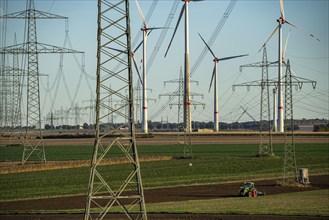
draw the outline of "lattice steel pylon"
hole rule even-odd
[[[263,50],[262,71],[261,92],[260,122],[260,140],[258,156],[273,156],[272,135],[271,121],[270,106],[269,84],[268,73],[268,65],[266,47],[264,46]],[[268,131],[269,132],[264,132],[264,131]]]
[[[46,158],[42,134],[41,125],[40,102],[39,75],[39,63],[38,58],[39,54],[72,53],[82,53],[82,52],[40,43],[37,40],[37,30],[36,19],[68,19],[65,17],[41,11],[35,9],[34,0],[27,0],[27,9],[24,11],[17,12],[1,16],[0,18],[7,19],[23,19],[27,20],[27,38],[26,43],[19,44],[2,48],[1,47],[0,54],[27,54],[28,58],[27,71],[27,104],[26,129],[24,138],[24,148],[22,158],[22,164],[32,159],[46,163]]]
[[[285,132],[284,156],[283,169],[283,181],[286,182],[293,182],[298,181],[297,170],[295,150],[294,135],[294,130],[293,111],[292,88],[292,77],[289,60],[288,60],[286,65],[285,88],[285,127],[286,125]],[[290,131],[288,131],[289,129],[290,127]]]
[[[262,68],[262,74],[260,83],[254,84],[250,83],[236,84],[233,88],[236,86],[245,86],[249,89],[250,86],[256,86],[261,87],[261,92],[260,113],[260,125],[259,129],[260,137],[260,141],[257,156],[274,156],[273,152],[272,139],[271,117],[270,110],[270,103],[269,86],[273,85],[273,81],[270,81],[268,77],[268,68],[278,64],[268,61],[267,56],[266,45],[263,48],[263,57],[261,62],[250,64],[240,66],[240,72],[243,67],[255,67]]]
[[[14,128],[17,126],[21,126],[21,87],[22,89],[21,82],[21,72],[19,68],[19,56],[18,58],[19,53],[17,52],[13,54],[13,60],[12,79],[12,107],[11,111],[12,117],[12,128]],[[16,46],[17,42],[16,35],[15,33],[14,39],[14,43]]]
[[[177,97],[178,99],[177,103],[170,103],[168,107],[172,108],[172,106],[177,105],[178,109],[177,116],[178,125],[177,123],[177,144],[179,145],[183,145],[183,157],[186,158],[191,157],[193,156],[191,138],[191,132],[188,132],[186,128],[185,130],[184,124],[183,109],[184,102],[183,104],[184,96],[184,77],[183,72],[181,67],[180,70],[179,79],[172,80],[163,82],[165,86],[168,83],[178,83],[178,88],[179,89],[174,92],[167,93],[163,94],[160,94],[159,97],[164,96],[169,96],[169,98],[173,97]],[[195,96],[203,96],[202,94],[194,93],[190,93],[191,99],[190,97],[191,103],[191,105],[195,108],[200,105],[204,108],[206,104],[198,102],[194,100],[192,102],[192,98]],[[198,83],[198,81],[192,80],[190,80],[190,83]]]
[[[147,219],[140,166],[135,137],[133,102],[133,91],[130,29],[129,0],[113,1],[115,0],[98,0],[98,29],[97,40],[98,44],[97,53],[96,122],[96,130],[94,147],[84,219],[101,219],[108,218],[114,206],[119,207],[123,210],[123,215],[129,219]],[[102,120],[107,118],[108,114],[114,114],[121,123],[117,128],[112,127],[108,132],[101,134],[101,128],[106,125]],[[119,170],[114,165],[105,167],[99,166],[103,159],[112,159],[115,157],[128,162]],[[113,98],[123,100],[123,102],[115,107],[111,107],[108,103],[108,96],[113,96]],[[127,98],[125,92],[128,88],[129,94]],[[129,112],[125,113],[126,107],[129,107]],[[102,107],[106,111],[101,111]]]
[[[41,129],[40,99],[39,78],[38,56],[37,49],[37,38],[36,23],[34,5],[34,1],[29,1],[28,4],[28,20],[27,18],[28,32],[27,46],[28,56],[28,72],[27,83],[28,87],[27,94],[27,109],[26,124],[27,126],[25,136],[24,147],[22,159],[22,163],[24,163],[29,159],[32,154],[35,154],[42,162],[46,163],[46,157],[43,140]],[[33,136],[37,135],[41,138],[35,143],[31,143],[31,136]],[[37,128],[37,134],[32,134],[29,131],[30,128]]]

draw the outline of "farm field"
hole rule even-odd
[[[297,196],[307,197],[309,201],[322,201],[318,204],[314,203],[313,209],[318,211],[313,212],[308,216],[315,217],[320,216],[324,217],[329,216],[329,208],[319,207],[322,203],[329,204],[325,198],[328,194],[329,184],[329,144],[321,137],[319,143],[300,143],[296,144],[297,167],[307,167],[311,175],[310,179],[312,186],[307,188],[282,187],[277,184],[282,175],[283,156],[284,150],[282,144],[274,144],[275,157],[269,158],[260,158],[255,156],[258,150],[258,144],[193,144],[193,159],[180,159],[183,150],[182,146],[170,144],[138,144],[139,156],[146,159],[141,164],[143,183],[148,210],[154,213],[164,212],[169,213],[187,213],[198,214],[207,213],[212,215],[223,214],[255,214],[284,215],[295,216],[298,211],[298,207],[291,212],[287,210],[280,213],[262,208],[256,212],[248,213],[240,209],[242,201],[250,201],[246,198],[236,198],[239,187],[242,181],[250,180],[256,182],[256,187],[267,192],[268,196],[256,198],[252,203],[260,201],[265,204],[276,204],[282,197],[278,196],[270,199],[274,196],[284,194],[293,199]],[[22,147],[16,146],[0,147],[0,165],[1,171],[11,166],[12,173],[0,174],[0,214],[18,212],[22,216],[29,211],[46,210],[53,212],[67,210],[75,210],[79,213],[83,210],[89,175],[89,165],[92,152],[92,146],[46,146],[48,165],[37,165],[28,171],[22,171],[19,162],[21,158]],[[112,179],[114,188],[119,186],[120,181],[120,175],[127,165],[122,161],[115,164],[101,166],[107,176]],[[60,165],[65,162],[71,162],[66,168]],[[188,207],[184,206],[185,202],[194,200]],[[307,191],[294,195],[290,193],[299,191]],[[200,205],[200,209],[196,210],[192,207]],[[299,215],[306,215],[302,211]],[[41,169],[40,166],[49,166]],[[154,214],[155,219],[160,218]],[[176,211],[171,207],[177,207]],[[12,219],[8,216],[4,219]]]

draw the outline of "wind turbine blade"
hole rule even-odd
[[[139,77],[139,79],[142,85],[143,85],[142,79],[140,74],[138,68],[136,61],[133,55],[132,56],[133,62],[136,70]]]
[[[320,39],[319,39],[313,35],[313,34],[308,32],[296,25],[291,23],[292,22],[290,22],[286,20],[285,22],[294,27],[305,33],[311,37],[317,40],[318,41],[320,41]]]
[[[215,63],[212,76],[209,88],[208,93],[210,93],[210,91],[212,84],[216,71],[216,65]]]
[[[283,0],[280,0],[280,6],[281,16],[284,20],[285,17],[284,10]]]
[[[145,29],[147,26],[147,24],[144,16],[141,9],[139,4],[138,1],[139,0],[135,0],[137,7],[139,13],[141,18],[142,18],[143,24]]]
[[[246,54],[242,55],[232,56],[230,57],[220,58],[219,61],[222,61],[236,58],[246,56],[250,55],[249,54]]]
[[[148,30],[152,30],[165,29],[171,29],[167,27],[154,27],[152,28],[148,28]]]
[[[106,47],[109,49],[122,53],[127,53],[127,51],[120,50],[115,48],[110,47]]]
[[[133,52],[134,53],[138,50],[143,43],[143,39],[137,46]]]
[[[290,29],[288,33],[288,34],[285,45],[282,55],[282,59],[284,62],[284,59],[287,47],[289,38],[290,37],[291,29]]]
[[[198,34],[208,49],[211,53],[215,59],[217,58],[211,49],[207,44],[200,34],[199,32]]]
[[[273,36],[277,31],[279,28],[279,27],[278,25],[267,40],[262,46],[259,50],[258,52],[259,52],[264,48],[267,43]]]
[[[181,19],[183,14],[185,10],[185,4],[184,4],[181,10],[178,21],[177,22],[173,35],[166,51],[165,56],[165,58],[167,54],[171,45],[177,30]]]

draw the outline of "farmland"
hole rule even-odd
[[[275,184],[275,180],[280,179],[282,175],[283,155],[284,149],[282,144],[274,144],[275,157],[257,158],[258,144],[220,144],[193,144],[193,158],[187,159],[181,159],[183,147],[172,144],[139,144],[138,149],[140,158],[158,158],[153,160],[140,162],[146,201],[152,201],[151,194],[160,196],[159,193],[171,189],[176,189],[180,192],[189,187],[208,187],[218,185],[220,190],[226,184],[231,184],[235,187],[229,191],[237,192],[240,183],[246,180],[259,181],[273,181],[268,185]],[[6,163],[10,163],[17,172],[0,175],[0,212],[5,213],[13,208],[6,208],[9,204],[22,208],[24,200],[31,205],[31,201],[54,201],[57,205],[59,198],[79,198],[80,204],[67,209],[83,211],[83,199],[86,193],[90,169],[87,165],[53,169],[37,169],[27,172],[20,172],[19,162],[22,150],[21,146],[0,147],[0,154],[1,168],[3,169]],[[329,147],[327,142],[320,143],[296,143],[297,166],[309,168],[312,183],[312,176],[324,174],[323,178],[328,178],[329,170]],[[180,212],[196,213],[203,212],[229,214],[228,210],[234,210],[239,214],[245,213],[239,209],[241,201],[233,194],[229,195],[230,199],[206,195],[201,192],[192,200],[201,200],[190,204],[188,209],[180,203],[175,201],[175,190],[171,194],[173,201]],[[92,151],[92,146],[46,146],[47,159],[52,166],[69,161],[73,164],[83,161],[87,164],[91,157]],[[128,165],[123,163],[100,166],[106,176],[111,179],[113,188],[118,187]],[[153,205],[148,204],[149,209],[155,212],[175,212],[169,203],[162,204],[154,198]],[[319,184],[319,188],[310,188],[306,190],[318,190],[311,196],[307,194],[299,196],[308,196],[311,200],[318,197],[322,202],[326,201],[322,195],[329,193]],[[317,213],[311,213],[311,215],[329,215],[329,210],[324,207]],[[218,204],[232,204],[226,210],[214,208]],[[262,209],[257,214],[279,214],[274,211]],[[259,199],[266,204],[272,202],[270,195]],[[193,206],[200,205],[201,210],[193,210]],[[62,201],[63,207],[58,207],[59,211],[67,208]],[[287,193],[294,190],[285,189],[280,193]],[[280,214],[289,214],[289,209]],[[213,207],[212,211],[202,207]],[[293,216],[298,210],[298,206],[295,212],[291,212]],[[278,195],[273,201],[280,199]],[[30,210],[28,205],[25,210]],[[114,150],[112,157],[116,155]],[[184,188],[178,190],[179,186]],[[195,188],[190,193],[195,192]]]

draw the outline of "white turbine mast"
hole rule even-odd
[[[192,131],[191,116],[191,103],[192,105],[190,98],[190,73],[189,52],[189,12],[188,8],[189,2],[193,2],[204,1],[202,0],[182,0],[184,3],[181,10],[173,35],[166,51],[165,56],[166,57],[175,35],[179,25],[182,17],[185,11],[185,52],[184,73],[184,105],[183,103],[184,109],[184,128],[186,132],[190,132]]]
[[[214,82],[214,126],[213,131],[218,132],[219,130],[218,110],[218,65],[219,61],[223,61],[241,57],[250,55],[248,54],[240,55],[227,57],[219,58],[217,57],[202,37],[200,33],[199,35],[201,39],[204,43],[212,55],[214,59],[213,58],[214,63],[214,67],[211,80],[210,82],[209,91],[208,91],[209,93],[213,82]]]
[[[143,88],[142,91],[142,101],[143,99],[142,107],[143,111],[142,112],[142,132],[144,133],[148,133],[148,108],[147,87],[147,72],[146,65],[147,43],[147,39],[148,35],[153,31],[151,30],[162,29],[168,29],[164,27],[154,27],[150,28],[147,23],[144,16],[140,6],[137,0],[135,0],[139,14],[141,18],[143,23],[143,28],[142,26],[141,30],[143,33],[143,38],[142,42],[141,42],[134,51],[134,54],[143,43],[143,59],[142,57],[143,63],[143,77],[140,76],[134,56],[133,57],[134,64],[140,79]]]

